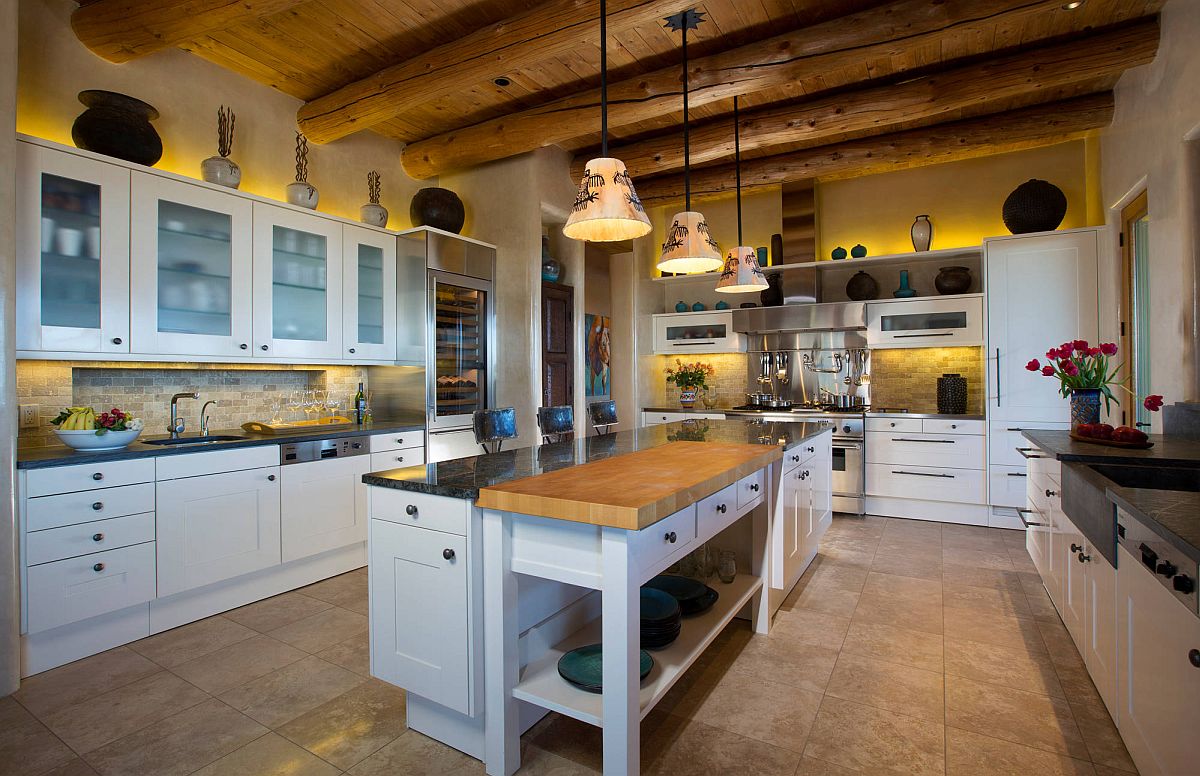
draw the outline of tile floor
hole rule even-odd
[[[1114,776],[1136,772],[1064,626],[1056,615],[1016,532],[898,520],[838,517],[823,541],[819,557],[781,609],[770,637],[753,636],[744,622],[734,622],[642,724],[642,763],[646,774],[702,773],[819,776],[897,774]],[[405,728],[404,692],[368,677],[365,570],[360,570],[103,653],[26,680],[18,694],[0,700],[0,774],[72,776],[274,776],[482,774],[482,764]],[[552,714],[525,735],[522,774],[566,776],[600,771],[600,731]]]

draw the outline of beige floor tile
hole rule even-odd
[[[267,636],[257,635],[174,667],[170,671],[209,693],[216,695],[262,676],[306,657],[306,653]]]
[[[311,656],[221,694],[220,698],[235,708],[268,727],[276,729],[299,716],[355,687],[365,681],[364,677]]]
[[[943,569],[939,552],[934,560],[921,556],[906,555],[901,553],[877,552],[872,562],[872,571],[898,576],[913,577],[941,582]]]
[[[317,656],[329,662],[352,671],[363,676],[370,676],[370,661],[369,638],[368,633],[364,632],[347,640],[333,645],[317,653]]]
[[[964,609],[997,611],[1004,614],[1031,619],[1032,615],[1024,592],[1009,589],[955,585],[946,587],[944,594],[944,605]]]
[[[257,632],[219,615],[172,629],[130,644],[131,649],[165,667],[173,667],[237,642],[253,637]]]
[[[1070,706],[1093,762],[1127,772],[1136,772],[1136,767],[1131,759],[1118,731],[1098,695],[1094,700],[1070,698]]]
[[[85,753],[202,702],[210,698],[207,694],[167,671],[163,671],[132,683],[59,710],[44,718],[47,726],[77,752]]]
[[[848,565],[870,566],[874,553],[874,548],[866,548],[861,545],[846,543],[821,548],[820,553],[825,559]]]
[[[102,776],[184,776],[236,750],[268,732],[266,728],[218,700],[210,699],[86,754],[85,759]]]
[[[1091,764],[1085,761],[974,733],[949,727],[946,732],[947,748],[947,776],[1094,776],[1095,772]]]
[[[294,622],[272,631],[267,635],[310,653],[314,653],[344,641],[350,637],[368,631],[368,617],[337,607],[333,607],[326,610]]]
[[[804,755],[869,774],[878,775],[931,776],[944,773],[944,725],[938,723],[826,696],[816,719]]]
[[[859,620],[851,623],[842,647],[842,653],[863,656],[937,672],[943,671],[943,637],[939,634]]]
[[[1048,593],[1044,590],[1031,590],[1027,589],[1025,593],[1031,616],[1035,619],[1052,622],[1061,621],[1059,616]]]
[[[1092,764],[1097,776],[1129,776],[1134,773],[1134,776],[1138,773],[1136,770],[1126,770],[1114,768],[1095,763]]]
[[[943,563],[948,564],[978,568],[985,568],[1003,571],[1016,571],[1008,552],[1003,547],[992,550],[961,549],[953,548],[943,548]]]
[[[888,662],[874,658],[845,653],[840,655],[825,691],[826,695],[898,713],[938,722],[943,722],[945,711],[943,677],[941,673]]]
[[[1063,698],[1067,697],[1060,683],[1054,665],[1047,654],[1040,651],[949,638],[945,645],[945,673],[978,681]]]
[[[949,561],[943,561],[943,579],[944,589],[948,589],[953,586],[965,585],[979,587],[1003,588],[1023,593],[1022,575],[1014,569],[1005,570],[964,565]]]
[[[805,755],[802,759],[795,776],[860,776],[862,772],[837,765]]]
[[[958,676],[946,675],[946,725],[1086,760],[1090,755],[1068,704],[1064,699],[978,682]]]
[[[798,588],[792,592],[796,596],[791,599],[791,606],[787,606],[788,609],[797,608],[823,612],[840,615],[853,611],[857,605],[860,596],[859,592],[847,589],[843,586],[824,582],[813,582],[802,589]]]
[[[74,752],[31,714],[10,697],[0,699],[0,773],[9,776],[20,774],[40,774],[54,768],[66,765],[76,758]]]
[[[223,615],[227,618],[261,633],[265,633],[330,608],[334,604],[295,592],[289,592],[235,609]]]
[[[530,744],[522,747],[521,766],[517,772],[522,776],[600,776],[600,772],[583,766],[548,752],[536,746]]]
[[[945,633],[947,638],[993,644],[1031,651],[1046,652],[1045,644],[1042,640],[1036,621],[1017,617],[992,610],[985,610],[947,606],[944,613]]]
[[[714,686],[694,688],[694,701],[683,705],[692,707],[682,715],[706,724],[746,737],[796,752],[801,754],[822,698],[821,693],[789,687],[781,687],[778,683],[761,680],[737,670],[726,673]]]
[[[1056,666],[1071,667],[1083,667],[1083,660],[1068,630],[1061,620],[1038,620],[1037,626],[1045,647]]]
[[[349,776],[399,776],[403,775],[440,776],[479,776],[483,770],[478,761],[442,743],[411,730],[406,732],[349,770]]]
[[[138,680],[161,670],[159,665],[125,647],[119,647],[21,680],[20,689],[12,696],[37,716],[43,716],[52,712]]]
[[[870,568],[861,564],[845,563],[818,556],[813,562],[801,583],[817,582],[839,587],[855,592],[861,592]]]
[[[939,581],[882,573],[873,570],[868,576],[862,592],[864,597],[877,597],[900,602],[914,601],[921,604],[933,601],[942,602],[942,585]]]
[[[406,729],[405,694],[403,690],[376,679],[369,680],[278,728],[280,734],[343,770],[348,769],[400,736]]]
[[[902,519],[890,519],[885,525],[882,534],[884,538],[905,536],[919,538],[940,543],[943,531],[943,524],[936,522]]]
[[[775,617],[769,636],[795,644],[806,644],[836,650],[841,648],[850,622],[849,616],[843,616],[805,609],[796,609],[786,612],[781,612]]]
[[[837,650],[801,644],[791,644],[761,636],[753,639],[738,653],[730,669],[740,671],[760,680],[790,687],[818,692],[823,692],[838,656]]]
[[[38,776],[98,776],[95,770],[90,767],[83,759],[77,757],[62,765],[40,774]],[[30,776],[29,773],[23,769],[18,772],[25,776]],[[7,772],[3,770],[2,763],[0,763],[0,774],[6,774]]]
[[[642,757],[642,772],[649,776],[677,776],[682,773],[721,774],[728,776],[793,776],[800,761],[800,753],[755,740],[693,720],[678,726],[664,724],[647,735]]]
[[[1103,701],[1082,660],[1075,664],[1065,665],[1061,663],[1055,665],[1056,674],[1065,696],[1069,699],[1081,704],[1086,703],[1103,705]]]
[[[368,590],[368,581],[365,574],[350,572],[301,588],[298,592],[306,596],[327,602],[334,605],[360,613],[366,613]]]
[[[195,772],[194,776],[337,776],[341,771],[304,749],[274,733],[268,733]]]
[[[869,597],[864,595],[859,600],[851,622],[867,622],[908,628],[936,634],[943,633],[943,607],[939,599],[922,601],[910,600],[899,602],[890,597],[873,596]]]

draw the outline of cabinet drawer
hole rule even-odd
[[[784,451],[783,462],[781,474],[785,474],[793,470],[800,465],[806,462],[815,455],[816,445],[810,440]]]
[[[1049,479],[1056,485],[1061,483],[1061,462],[1041,451],[1035,450],[1032,457],[1028,460],[1028,471],[1036,477]]]
[[[930,419],[922,419],[922,431],[926,433],[968,435],[978,435],[982,437],[985,433],[986,427],[984,421],[971,420]]]
[[[740,482],[726,487],[696,503],[696,536],[702,541],[707,541],[737,519],[738,513],[737,502],[742,485]]]
[[[67,466],[29,470],[26,475],[26,496],[33,497],[120,486],[138,483],[153,482],[155,478],[155,460],[151,458]]]
[[[472,501],[467,500],[373,486],[370,490],[370,514],[372,518],[465,536]]]
[[[741,479],[737,485],[737,505],[739,513],[754,501],[762,497],[765,493],[765,468]]]
[[[102,520],[29,533],[26,539],[26,565],[30,566],[153,541],[155,537],[155,517],[153,512]]]
[[[1018,466],[1026,466],[1026,461],[1016,449],[1020,448],[1032,448],[1033,444],[1021,434],[1022,430],[1069,430],[1069,423],[1022,423],[1001,421],[992,423],[990,427],[989,450],[991,463]]]
[[[424,448],[424,430],[417,429],[412,431],[398,432],[387,434],[380,434],[372,435],[369,440],[369,448],[371,453],[377,453],[403,449]]]
[[[874,496],[952,502],[981,504],[985,502],[985,483],[983,471],[894,464],[868,464],[866,470],[867,495]]]
[[[269,467],[277,467],[280,463],[280,448],[276,443],[256,447],[168,456],[158,459],[157,468],[157,480],[162,481],[183,478]]]
[[[38,632],[155,599],[155,542],[136,545],[30,567],[27,572],[27,616],[29,633]]]
[[[642,416],[644,426],[663,424],[681,421],[687,419],[687,414],[682,412],[655,412],[643,411]]]
[[[155,511],[155,487],[152,483],[140,484],[28,499],[26,503],[25,523],[27,532],[31,532],[114,517]]]
[[[871,432],[867,434],[866,453],[868,463],[927,466],[960,469],[983,469],[985,464],[984,437],[967,435],[923,434]]]
[[[1005,506],[1017,508],[1029,508],[1027,495],[1028,487],[1028,479],[1025,467],[993,465],[989,467],[990,488],[989,493],[990,504],[994,506]]]
[[[404,467],[421,465],[425,464],[425,449],[421,448],[398,449],[379,453],[374,453],[370,456],[371,460],[371,471],[380,471]]]
[[[631,537],[631,550],[638,566],[645,574],[653,574],[670,565],[669,559],[690,549],[696,537],[696,505],[690,505],[684,509],[638,532]],[[734,503],[732,492],[728,503]]]
[[[867,417],[865,423],[865,431],[888,432],[895,431],[909,433],[919,433],[923,431],[922,420],[918,418],[903,418],[887,417],[883,418],[873,417]]]

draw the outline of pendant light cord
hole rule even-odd
[[[686,11],[685,20],[682,30],[683,75],[682,81],[683,89],[683,141],[685,168],[684,176],[685,190],[685,211],[691,211],[690,188],[690,154],[689,131],[689,104],[688,100],[689,84],[687,43],[688,26],[686,22]]]
[[[606,14],[606,0],[600,0],[600,26],[601,48],[600,54],[601,74],[601,98],[602,120],[601,124],[602,136],[602,146],[601,157],[608,157],[608,140],[607,93],[607,60],[606,51],[607,37]]]
[[[734,109],[733,113],[735,128],[735,174],[737,217],[738,241],[739,246],[743,245],[742,234],[742,213],[741,190],[740,157],[739,121],[738,112],[738,97],[734,96]]]

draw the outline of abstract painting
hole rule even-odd
[[[590,397],[608,397],[611,389],[610,378],[611,317],[585,313],[586,339],[586,383],[585,396]]]

